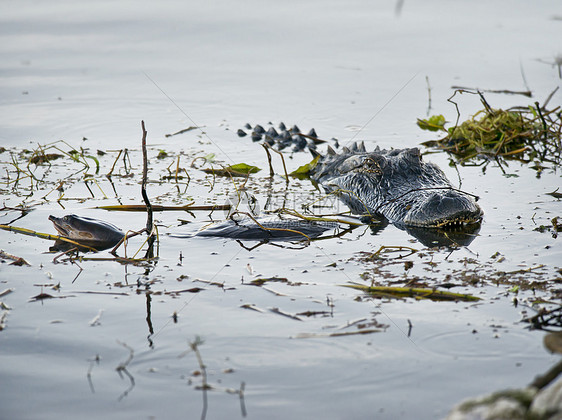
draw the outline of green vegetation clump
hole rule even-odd
[[[447,151],[455,156],[461,164],[485,164],[490,161],[494,160],[500,163],[505,160],[517,160],[527,163],[536,162],[535,169],[542,169],[542,165],[546,163],[556,167],[562,160],[561,136],[562,128],[562,113],[559,106],[551,110],[547,110],[536,103],[527,107],[517,107],[506,110],[491,108],[481,95],[484,109],[480,110],[471,118],[452,127],[445,128],[446,121],[442,115],[433,116],[427,119],[418,119],[418,126],[423,129],[433,131],[442,131],[448,134],[440,140],[433,140],[421,143],[428,147],[432,147]]]

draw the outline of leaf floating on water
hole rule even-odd
[[[445,291],[441,291],[428,288],[393,287],[387,286],[368,286],[357,284],[349,284],[341,286],[357,289],[376,297],[391,297],[395,298],[412,297],[419,299],[428,299],[438,301],[479,301],[481,298],[467,294],[461,294]]]
[[[261,168],[244,163],[240,163],[223,168],[209,168],[201,169],[206,173],[207,173],[219,176],[247,176],[248,174],[260,172]]]
[[[249,165],[245,163],[240,163],[238,164],[232,165],[226,168],[226,169],[231,171],[238,172],[246,174],[251,173],[256,173],[260,171],[261,171],[261,169],[255,166]]]
[[[306,164],[301,166],[294,171],[289,174],[290,176],[297,177],[303,177],[309,174],[317,165],[321,155],[317,155],[319,156],[314,157],[312,161]]]
[[[427,119],[417,119],[417,124],[421,129],[435,132],[440,130],[445,131],[444,126],[446,122],[444,115],[435,115]]]
[[[507,291],[509,292],[517,294],[518,293],[520,289],[519,285],[516,285],[514,286],[510,289]]]

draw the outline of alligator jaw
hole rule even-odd
[[[452,189],[444,191],[437,191],[430,196],[419,202],[404,216],[404,225],[431,228],[457,229],[467,225],[481,222],[483,212],[471,195]]]
[[[466,217],[461,217],[454,219],[450,219],[438,220],[430,222],[417,224],[410,224],[410,226],[441,229],[462,229],[470,225],[477,224],[481,224],[481,215],[478,216],[474,215]]]

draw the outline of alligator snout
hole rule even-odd
[[[404,220],[404,224],[411,226],[430,227],[452,227],[481,222],[483,212],[471,195],[455,190],[446,190],[433,192],[427,198],[416,203],[405,216]]]

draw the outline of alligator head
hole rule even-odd
[[[423,161],[418,148],[381,150],[377,147],[374,152],[366,152],[364,144],[354,143],[351,148],[344,147],[341,154],[337,154],[330,147],[326,156],[322,156],[312,172],[312,178],[323,186],[327,192],[336,194],[355,214],[382,215],[399,227],[445,228],[462,226],[481,222],[483,212],[476,202],[475,196],[461,191],[453,187],[441,169],[434,164]]]

